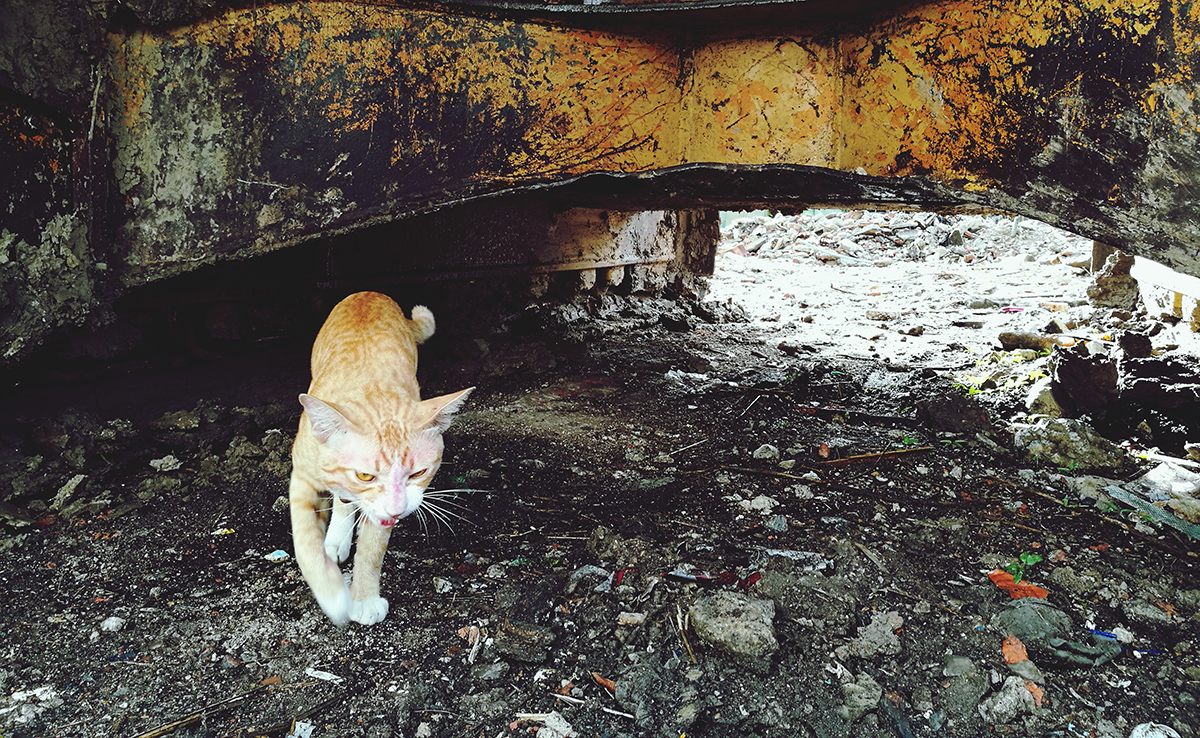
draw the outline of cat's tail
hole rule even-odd
[[[411,327],[415,342],[419,344],[425,341],[434,334],[436,326],[433,314],[428,308],[422,305],[417,305],[412,308]]]

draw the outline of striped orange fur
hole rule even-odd
[[[380,293],[364,292],[351,295],[335,306],[317,336],[312,353],[312,380],[308,392],[299,396],[303,411],[292,453],[293,467],[289,491],[294,546],[298,564],[320,607],[339,626],[351,620],[368,625],[381,621],[388,612],[388,601],[379,594],[380,569],[393,524],[421,508],[426,489],[440,465],[443,449],[442,434],[473,388],[422,401],[416,377],[417,345],[432,335],[436,326],[431,312],[421,305],[413,308],[411,321],[394,301]],[[344,581],[339,564],[347,559],[356,526],[358,535],[350,585]],[[326,492],[332,496],[331,514],[325,523]]]

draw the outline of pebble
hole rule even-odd
[[[161,458],[150,460],[149,465],[157,471],[164,472],[174,471],[182,468],[182,462],[173,455],[169,454]]]
[[[771,460],[778,460],[780,457],[780,451],[776,446],[764,443],[757,448],[753,453],[753,457],[756,459]]]
[[[127,622],[125,619],[117,616],[111,616],[100,622],[100,630],[108,632],[115,632],[123,629]]]

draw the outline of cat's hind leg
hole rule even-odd
[[[353,506],[334,496],[330,521],[324,539],[324,550],[327,556],[335,562],[342,563],[348,559],[354,532],[355,516]]]
[[[389,607],[388,601],[379,595],[379,586],[382,563],[391,531],[390,526],[386,528],[365,517],[359,527],[358,544],[354,559],[351,593],[352,601],[349,612],[350,619],[365,625],[371,625],[381,621],[386,617]]]
[[[320,510],[320,499],[317,490],[293,471],[289,487],[289,496],[294,548],[297,562],[317,602],[329,618],[338,626],[344,625],[350,618],[352,601],[349,589],[343,579],[338,563],[326,554],[324,547],[325,529]]]

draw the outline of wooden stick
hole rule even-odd
[[[933,446],[892,450],[855,455],[816,463],[823,467],[832,466],[839,466],[863,463],[874,460],[889,460],[898,456],[935,450]]]
[[[217,714],[235,706],[263,688],[259,685],[244,693],[207,706],[181,719],[135,736],[133,738],[157,738],[171,733],[177,730],[194,724],[211,715]]]
[[[362,691],[362,684],[342,693],[329,698],[287,720],[275,724],[265,728],[257,728],[247,731],[246,735],[252,738],[260,738],[289,733],[293,731],[296,724],[315,715],[326,711],[341,702],[346,700]]]

